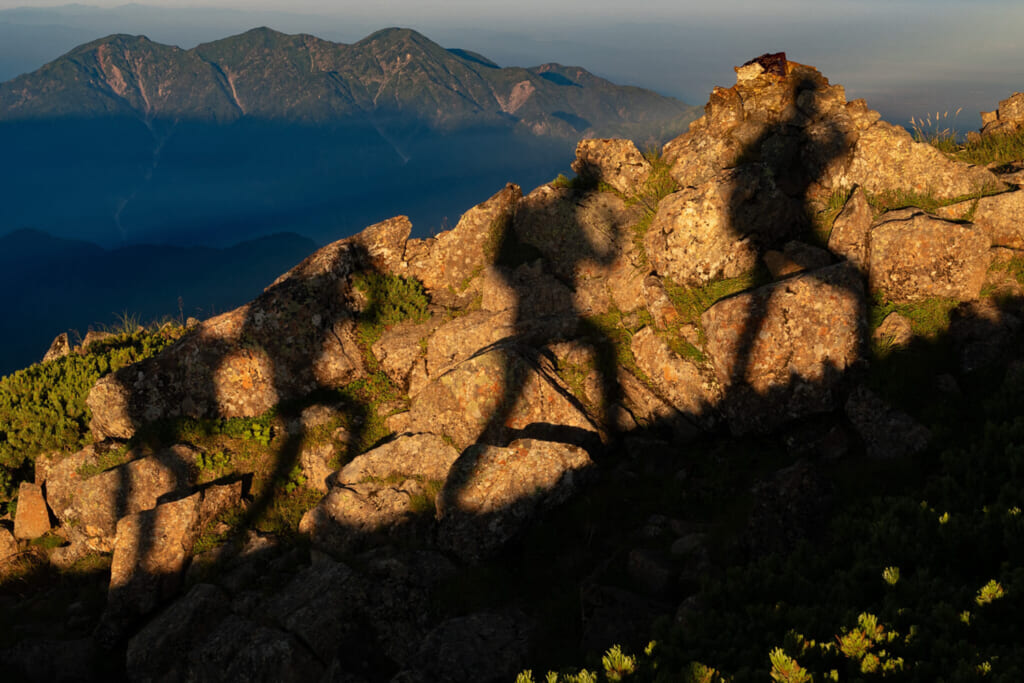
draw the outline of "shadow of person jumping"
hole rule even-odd
[[[785,53],[763,55],[740,67],[735,106],[741,122],[733,137],[747,137],[734,164],[713,181],[727,184],[727,224],[735,248],[768,284],[722,301],[704,316],[709,348],[716,361],[716,371],[725,391],[722,407],[734,433],[766,433],[793,419],[831,410],[836,406],[836,390],[847,370],[863,357],[866,328],[864,282],[856,267],[848,262],[835,263],[832,254],[812,243],[823,239],[815,234],[814,217],[832,190],[832,166],[842,163],[849,141],[840,122],[846,102],[841,87],[832,85],[813,68],[787,61]]]
[[[617,440],[622,399],[615,342],[590,318],[608,304],[607,286],[602,277],[624,255],[626,227],[638,218],[640,208],[628,207],[616,194],[598,191],[597,184],[584,170],[572,188],[546,187],[519,201],[514,219],[505,224],[499,236],[492,270],[515,311],[512,334],[478,351],[477,355],[498,352],[501,368],[496,390],[500,392],[477,438],[477,445],[504,447],[517,439],[533,438],[582,446],[593,458],[600,458],[606,446]],[[554,347],[564,343],[586,359],[593,372],[587,399],[574,394],[559,375],[560,363]],[[458,499],[474,475],[481,448],[464,449],[442,489],[442,507],[456,507]],[[535,406],[543,392],[548,392],[550,406]]]

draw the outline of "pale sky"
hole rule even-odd
[[[550,61],[583,66],[618,83],[641,85],[701,106],[714,85],[730,86],[734,81],[732,67],[767,51],[785,51],[790,59],[815,66],[833,82],[846,86],[848,98],[861,97],[895,123],[905,123],[910,116],[964,107],[963,130],[978,127],[978,111],[994,109],[999,100],[1024,89],[1024,40],[1024,3],[1019,0],[779,0],[760,4],[737,0],[690,1],[684,0],[519,0],[515,2],[486,2],[482,0],[379,0],[372,2],[237,0],[139,0],[131,13],[135,22],[90,23],[103,35],[116,32],[144,32],[153,39],[188,46],[220,36],[207,15],[211,7],[237,9],[237,21],[222,23],[225,31],[241,31],[259,22],[287,32],[308,32],[334,41],[353,42],[375,29],[393,25],[416,28],[444,46],[476,50],[502,65],[530,66]],[[18,7],[50,7],[67,4],[58,0],[0,0],[0,23],[6,20],[2,10]],[[152,16],[146,24],[141,7],[195,8]],[[90,6],[117,7],[124,3],[108,0],[90,0]],[[182,23],[194,15],[193,35]]]

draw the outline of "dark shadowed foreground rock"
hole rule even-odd
[[[834,390],[847,369],[862,357],[866,330],[864,290],[860,276],[852,264],[842,263],[775,283],[721,301],[703,313],[702,320],[707,337],[707,347],[725,394],[724,408],[731,428],[738,433],[769,431],[789,419],[835,408]]]
[[[440,437],[431,434],[403,435],[358,457],[330,477],[331,486],[326,496],[302,518],[299,529],[318,546],[334,552],[346,552],[379,538],[400,535],[411,538],[428,533],[434,517],[434,498],[459,454]]]
[[[478,560],[491,554],[519,532],[541,512],[568,499],[576,490],[582,471],[592,463],[585,450],[575,445],[526,439],[513,441],[508,447],[473,445],[465,450],[454,465],[442,490],[438,495],[439,545],[468,561]]]
[[[496,683],[513,679],[522,668],[530,645],[531,625],[524,615],[516,613],[496,613],[484,612],[456,618],[443,622],[427,635],[420,648],[421,672],[426,680],[456,683]]]
[[[930,431],[905,413],[891,406],[873,392],[865,387],[861,386],[853,390],[845,406],[846,414],[865,444],[869,457],[892,458],[914,455],[926,448],[931,436]]]

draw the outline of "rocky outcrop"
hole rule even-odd
[[[503,680],[515,674],[533,644],[536,614],[480,604],[473,578],[492,575],[494,557],[520,562],[519,551],[545,532],[543,520],[573,496],[657,476],[689,510],[708,466],[687,456],[696,440],[733,439],[707,452],[724,459],[750,435],[771,439],[793,462],[753,485],[751,519],[739,549],[753,556],[787,550],[818,532],[830,513],[833,489],[818,463],[863,454],[880,458],[909,457],[927,446],[930,433],[881,393],[864,387],[869,363],[898,361],[891,348],[915,349],[916,303],[941,297],[952,320],[949,336],[961,366],[931,383],[952,398],[961,390],[959,375],[990,367],[1016,347],[1021,321],[1015,268],[1024,245],[1021,191],[955,203],[930,213],[913,207],[872,215],[885,193],[929,193],[940,202],[999,189],[998,179],[987,170],[953,162],[889,124],[811,68],[771,54],[738,68],[736,86],[715,89],[701,119],[664,149],[670,181],[627,141],[584,140],[576,151],[581,182],[547,184],[525,195],[511,184],[463,215],[455,228],[431,238],[409,240],[409,220],[397,217],[318,250],[247,305],[197,325],[158,356],[106,376],[89,394],[95,443],[80,451],[37,459],[37,481],[71,545],[49,554],[53,565],[68,566],[95,550],[113,554],[106,610],[94,635],[105,646],[127,644],[127,674],[138,680],[206,679],[343,680]],[[696,590],[712,563],[704,528],[656,514],[621,547],[605,548],[596,521],[585,549],[603,559],[578,576],[582,637],[589,647],[607,647],[625,627],[639,640],[653,618]],[[225,448],[216,464],[201,433],[196,445],[127,449],[122,442],[153,421],[259,416],[272,420],[273,443]],[[396,301],[377,319],[367,278],[397,286],[396,277],[416,279],[428,296],[412,316]],[[869,334],[869,297],[896,310]],[[298,548],[265,529],[279,523],[310,541]],[[593,501],[586,497],[555,521],[575,520]],[[37,487],[26,486],[17,512],[28,516]],[[257,531],[252,520],[269,510],[274,520]],[[237,422],[202,421],[214,431]],[[551,566],[580,561],[570,552]],[[528,547],[531,559],[549,549]]]
[[[950,199],[991,187],[1001,187],[1000,181],[988,170],[949,160],[931,145],[915,142],[905,130],[885,122],[860,99],[847,103],[843,86],[833,85],[814,68],[788,61],[782,56],[783,69],[766,69],[769,59],[761,58],[737,69],[737,84],[731,88],[715,88],[702,118],[692,123],[688,132],[665,145],[663,152],[680,187],[698,187],[722,174],[725,169],[741,168],[746,164],[761,163],[778,188],[788,197],[824,199],[831,192],[850,189],[857,184],[872,193],[904,191],[927,192],[940,199]]]
[[[1015,93],[1010,97],[999,102],[997,110],[992,112],[981,112],[982,126],[981,135],[986,136],[1008,134],[1013,134],[1024,128],[1024,93]]]
[[[402,257],[411,225],[403,216],[374,225],[354,237],[336,242],[318,251],[274,282],[261,296],[246,306],[207,320],[159,356],[104,377],[90,393],[88,403],[93,415],[91,428],[96,438],[130,438],[140,424],[164,418],[185,417],[250,417],[262,414],[284,400],[301,397],[318,388],[340,388],[363,374],[362,356],[354,336],[354,315],[360,310],[352,291],[351,275],[360,270],[393,272]]]

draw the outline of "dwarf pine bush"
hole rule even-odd
[[[24,471],[42,452],[78,449],[88,443],[88,424],[91,419],[91,413],[85,403],[89,391],[100,377],[155,354],[184,333],[180,327],[165,326],[157,330],[136,329],[92,344],[88,353],[81,355],[73,353],[63,358],[45,363],[38,363],[0,379],[0,501],[9,500],[19,481],[27,476]]]

